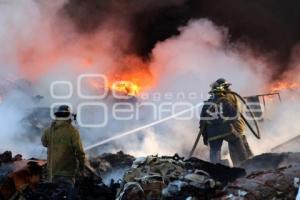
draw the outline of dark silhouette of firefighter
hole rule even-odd
[[[217,80],[212,86],[217,87],[219,86],[224,88],[226,97],[227,98],[232,102],[236,110],[241,113],[242,112],[241,107],[241,105],[237,96],[235,95],[236,93],[232,91],[230,87],[232,84],[226,81],[225,79],[221,78]],[[240,117],[236,120],[234,124],[238,132],[241,133],[242,139],[248,155],[248,157],[252,157],[253,155],[253,153],[249,145],[245,133],[244,135],[246,124],[245,126],[245,121],[239,116]]]
[[[210,149],[210,158],[211,162],[216,163],[221,163],[221,148],[224,140],[228,142],[230,156],[232,161],[235,166],[240,164],[243,161],[249,158],[252,154],[244,134],[245,125],[243,120],[241,119],[240,114],[241,112],[238,100],[230,91],[229,86],[232,85],[224,79],[219,79],[211,85],[210,97],[205,103],[202,109],[201,114],[200,127],[200,131],[203,137],[204,144],[209,145]]]
[[[74,185],[75,183],[75,176],[83,171],[85,162],[85,155],[78,130],[72,125],[72,115],[68,106],[63,105],[59,107],[57,112],[55,112],[55,119],[52,123],[50,127],[45,130],[42,137],[42,143],[47,149],[47,159],[48,175],[49,181],[57,184],[65,189],[66,195],[68,200],[72,200],[75,199]]]

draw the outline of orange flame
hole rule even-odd
[[[105,74],[108,82],[105,87],[104,84],[92,79],[89,80],[89,85],[93,88],[98,91],[106,87],[111,91],[118,93],[122,95],[134,96],[138,96],[140,94],[155,86],[155,81],[152,75],[149,70],[148,63],[143,61],[139,58],[135,56],[127,56],[121,60],[115,68],[116,70],[109,74]]]
[[[151,73],[149,72],[148,63],[135,56],[126,56],[120,63],[118,69],[121,69],[116,72],[116,73],[112,75],[109,81],[110,83],[110,89],[115,91],[118,92],[132,96],[137,96],[142,92],[154,86],[155,81]]]
[[[273,83],[270,88],[271,92],[279,92],[285,90],[298,90],[300,89],[300,85],[299,84],[295,82],[283,81],[280,81]]]
[[[114,82],[111,87],[111,90],[113,90],[120,93],[125,94],[129,96],[137,96],[140,92],[141,89],[140,86],[130,81],[116,81],[118,82]]]

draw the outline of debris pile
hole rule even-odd
[[[229,198],[237,197],[245,199],[295,199],[299,187],[300,169],[300,153],[265,153],[257,156],[244,162],[242,166],[247,172],[247,176],[239,179],[230,184],[226,187]]]
[[[109,153],[105,153],[99,156],[90,158],[90,163],[92,167],[96,169],[98,173],[104,175],[116,170],[121,169],[125,169],[131,167],[132,164],[135,159],[133,156],[126,154],[123,153],[125,152],[120,151],[115,154]]]
[[[0,181],[0,199],[20,199],[22,192],[29,189],[34,190],[41,181],[42,176],[43,168],[46,162],[38,160],[22,160],[22,155],[17,155],[13,158],[11,152],[7,151],[0,155],[1,158],[0,167],[1,176]]]
[[[76,189],[79,200],[109,200],[113,199],[122,200],[135,200],[176,199],[180,200],[193,199],[197,200],[208,199],[295,199],[299,187],[300,167],[299,163],[300,157],[300,153],[263,154],[255,157],[243,163],[240,168],[233,168],[219,164],[213,164],[194,157],[186,160],[180,157],[176,154],[173,156],[151,156],[136,158],[121,152],[115,154],[107,153],[90,159],[91,169],[87,167],[83,175],[77,178]],[[20,155],[13,157],[10,151],[0,155],[0,171],[6,170],[7,174],[1,179],[0,190],[0,199],[21,199],[19,198],[34,200],[59,200],[65,197],[64,190],[55,184],[49,183],[45,180],[45,172],[46,162],[39,160],[20,160]],[[119,169],[123,169],[123,175],[119,179],[105,184],[102,178]],[[18,165],[7,170],[6,165],[14,166]]]
[[[213,164],[194,158],[187,160],[182,159],[176,153],[173,157],[164,156],[160,157],[156,156],[150,156],[143,158],[136,159],[131,168],[124,174],[122,188],[117,199],[122,200],[133,199],[186,199],[190,197],[197,197],[200,199],[210,199],[221,195],[223,189],[227,184],[227,183],[245,175],[246,174],[245,170],[238,168],[232,168],[218,164]]]
[[[275,170],[254,172],[247,176],[243,178],[238,179],[234,182],[229,184],[227,187],[228,198],[238,197],[251,200],[254,199],[295,199],[299,185],[300,169],[300,165],[284,167]]]
[[[14,200],[24,199],[27,200],[60,200],[65,199],[66,194],[64,189],[55,184],[48,183],[46,179],[46,161],[33,159],[18,161],[19,156],[12,157],[11,152],[6,152],[0,155],[1,158],[5,158],[3,162],[1,162],[0,171],[2,171],[4,175],[0,181],[0,199],[7,200],[5,199]],[[87,168],[82,176],[77,178],[76,185],[76,192],[80,200],[108,200],[115,199],[118,185],[113,183],[109,187],[104,184],[99,176]]]

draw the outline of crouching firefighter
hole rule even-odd
[[[243,161],[249,158],[250,155],[247,152],[245,145],[243,141],[243,137],[244,125],[240,121],[239,110],[234,100],[231,96],[227,95],[225,90],[224,85],[213,84],[210,93],[211,97],[205,104],[202,109],[201,113],[200,128],[201,133],[203,136],[204,144],[209,145],[210,149],[210,158],[211,162],[216,163],[221,163],[221,148],[224,140],[228,142],[229,151],[232,162],[234,166],[239,165]]]
[[[85,154],[82,145],[79,132],[72,124],[72,115],[68,106],[64,105],[59,107],[57,112],[55,112],[55,119],[52,123],[50,127],[45,130],[43,134],[41,139],[43,146],[47,147],[47,157],[48,177],[49,181],[56,184],[63,189],[64,189],[67,197],[67,200],[71,200],[75,199],[75,191],[74,187],[75,181],[75,176],[83,171],[84,167],[85,159]]]

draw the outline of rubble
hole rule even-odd
[[[97,174],[101,175],[101,176],[106,184],[110,184],[111,179],[117,179],[122,178],[123,174],[124,174],[125,170],[129,169],[133,163],[133,161],[136,159],[132,156],[127,154],[123,154],[125,153],[121,151],[118,152],[114,154],[110,153],[105,153],[96,157],[92,157],[88,160],[90,160],[90,165],[95,169]]]
[[[90,163],[96,170],[86,168],[83,176],[77,178],[76,189],[79,200],[108,200],[115,199],[119,200],[170,199],[174,200],[193,199],[197,200],[206,199],[243,199],[247,200],[258,199],[295,199],[298,192],[300,181],[300,153],[282,153],[278,154],[270,153],[260,155],[248,160],[241,165],[242,168],[233,168],[218,164],[213,164],[194,157],[187,160],[176,155],[172,156],[150,156],[139,158],[135,158],[122,152],[115,153],[117,154],[106,153],[90,159]],[[20,160],[20,155],[13,157],[10,151],[0,155],[0,171],[7,171],[6,176],[1,180],[0,189],[0,199],[18,199],[20,198],[34,200],[56,200],[64,199],[64,191],[56,185],[46,181],[45,176],[45,172],[46,162],[39,160]],[[120,168],[125,172],[119,181],[112,180],[105,184],[102,178]],[[15,166],[6,170],[6,165]],[[97,174],[100,172],[101,177]]]
[[[143,196],[138,199],[186,199],[189,197],[197,197],[200,199],[209,199],[216,196],[219,196],[223,188],[227,183],[245,175],[246,174],[245,170],[238,168],[232,168],[219,164],[213,164],[196,158],[192,158],[188,160],[181,159],[176,153],[173,157],[161,156],[163,157],[153,156],[138,159],[134,162],[132,167],[124,174],[122,191],[117,198],[120,200],[131,199],[131,196]]]
[[[118,168],[126,168],[130,167],[135,159],[133,156],[126,154],[123,153],[125,152],[120,151],[115,154],[109,153],[105,153],[101,155],[96,157],[92,157],[89,159],[90,161],[91,166],[100,171],[98,172],[108,172],[114,170]]]
[[[18,161],[18,160],[13,158],[11,152],[7,152],[0,157],[6,157],[5,161],[7,161],[10,166],[19,166],[17,167],[11,167],[8,169],[4,164],[0,166],[0,171],[5,171],[5,176],[1,179],[0,186],[0,199],[7,200],[5,199],[16,200],[20,199],[37,200],[59,200],[64,199],[65,195],[64,190],[57,185],[50,183],[46,182],[46,161],[34,159]],[[86,169],[83,177],[78,177],[76,183],[76,190],[80,200],[110,200],[115,198],[117,190],[120,184],[113,183],[109,186],[107,186],[103,183],[101,178],[88,169]],[[15,156],[16,159],[20,156]]]
[[[36,188],[36,186],[40,183],[42,176],[43,166],[44,166],[46,162],[36,161],[29,161],[25,162],[21,162],[24,164],[26,163],[27,164],[23,167],[15,171],[10,172],[4,179],[3,177],[1,181],[0,194],[0,199],[18,199],[20,195],[20,191],[22,191],[26,189],[31,189]]]
[[[295,166],[291,166],[280,168],[275,170],[254,172],[243,178],[239,179],[232,183],[227,186],[227,191],[228,195],[227,196],[232,198],[234,197],[238,197],[242,199],[252,200],[259,199],[295,199],[299,186],[298,184],[296,188],[294,184],[294,179],[300,177],[300,164]]]

